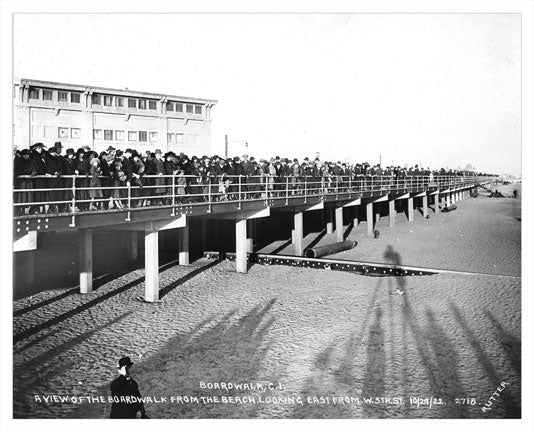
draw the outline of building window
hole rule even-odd
[[[68,128],[60,127],[58,129],[58,138],[68,138]]]
[[[147,140],[147,132],[145,131],[139,131],[139,142],[146,142]]]
[[[174,111],[174,107],[172,102],[167,102],[166,105],[166,110],[169,111]]]
[[[124,139],[124,131],[117,130],[116,132],[115,130],[115,139],[119,141],[123,141]]]
[[[68,92],[63,91],[59,91],[58,94],[58,101],[61,102],[68,102]]]
[[[187,104],[186,107],[186,113],[193,113],[193,105]]]
[[[102,130],[100,129],[94,129],[93,132],[93,139],[102,139]]]
[[[71,92],[71,103],[80,103],[80,93],[75,92]]]
[[[43,90],[43,100],[47,100],[51,101],[52,99],[52,90]]]
[[[124,99],[121,97],[116,97],[115,100],[115,106],[118,107],[124,107]]]
[[[142,99],[139,99],[139,109],[146,109],[146,100]]]
[[[137,132],[135,131],[129,131],[128,134],[128,141],[137,141]]]
[[[71,128],[71,138],[80,138],[81,134],[81,129],[79,128]]]
[[[183,134],[176,134],[176,143],[179,145],[183,145],[184,141],[184,137]]]
[[[40,99],[40,97],[39,93],[40,93],[39,89],[35,88],[31,88],[30,90],[29,97],[31,99]]]
[[[149,100],[149,109],[152,110],[156,110],[156,101],[152,100]]]
[[[128,108],[136,108],[137,106],[137,101],[136,99],[128,98]]]
[[[150,132],[149,135],[149,141],[152,142],[157,142],[157,132]]]
[[[97,94],[93,94],[91,100],[92,101],[92,105],[101,105],[101,96]]]
[[[176,103],[176,111],[179,112],[183,112],[183,104],[181,103]]]
[[[176,141],[174,141],[175,139],[175,134],[173,133],[168,133],[167,136],[167,142],[172,143]]]
[[[103,103],[104,101],[104,106],[112,106],[112,96],[104,96]]]
[[[111,130],[104,130],[104,140],[113,140],[113,131]]]
[[[195,105],[195,114],[202,114],[202,106],[200,105]]]

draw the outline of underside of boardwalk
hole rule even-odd
[[[351,217],[355,226],[362,222],[366,224],[367,235],[373,235],[375,223],[379,217],[378,209],[387,206],[390,227],[394,227],[397,210],[401,207],[410,222],[414,220],[414,207],[420,208],[424,217],[428,214],[428,207],[433,205],[433,211],[437,212],[469,196],[469,191],[479,184],[491,181],[486,179],[464,178],[433,185],[425,178],[408,187],[393,188],[382,185],[372,188],[358,188],[338,187],[325,191],[287,190],[281,194],[258,193],[259,197],[224,201],[210,198],[203,202],[178,203],[169,205],[71,213],[26,215],[14,218],[14,252],[31,252],[38,248],[37,234],[49,232],[72,232],[78,234],[79,291],[86,294],[93,290],[93,254],[100,252],[93,249],[93,235],[95,231],[127,231],[127,255],[137,259],[138,232],[144,236],[145,284],[145,301],[154,302],[159,300],[159,233],[168,230],[178,230],[179,265],[189,265],[190,242],[201,243],[201,250],[206,250],[206,220],[232,220],[235,226],[235,267],[237,272],[246,274],[248,263],[247,254],[253,252],[254,239],[258,234],[257,219],[272,217],[276,212],[289,212],[293,215],[292,240],[296,256],[303,256],[304,219],[309,212],[323,211],[326,233],[335,233],[338,241],[344,241],[343,220]],[[191,220],[200,221],[202,228],[200,238],[190,238]],[[35,274],[30,253],[28,258],[26,279],[31,281]]]

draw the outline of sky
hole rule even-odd
[[[212,111],[212,141],[215,153],[224,154],[224,135],[228,135],[231,154],[242,154],[244,141],[249,143],[248,152],[258,157],[314,157],[318,151],[322,159],[412,166],[462,168],[469,164],[482,172],[521,174],[521,16],[517,14],[173,14],[164,15],[132,14],[17,14],[14,19],[14,77],[28,78],[214,99],[219,101]]]

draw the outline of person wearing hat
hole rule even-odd
[[[31,151],[30,160],[32,167],[32,177],[47,175],[47,172],[45,158],[45,154],[43,150],[46,146],[42,143],[39,142],[34,144],[30,147]],[[43,191],[36,191],[32,193],[33,197],[32,202],[43,202],[48,201],[49,192]],[[33,185],[32,189],[44,189],[48,188],[48,179],[44,178],[34,178],[32,181]],[[30,210],[32,213],[47,212],[49,208],[48,204],[44,205],[32,206]]]
[[[145,166],[139,154],[136,150],[133,150],[131,158],[132,164],[132,186],[135,186],[132,190],[132,197],[140,197],[145,196],[147,192],[143,188],[144,183],[143,178],[145,170]],[[140,206],[144,206],[148,205],[148,199],[140,200],[134,200],[132,203],[134,207]]]
[[[31,153],[29,149],[23,149],[21,152],[21,156],[14,159],[14,189],[32,189],[32,180],[30,177],[33,171],[30,159]],[[32,197],[32,192],[16,192],[14,195],[14,202],[17,203],[25,203],[23,204],[31,203]],[[30,206],[15,206],[15,216],[23,215],[30,211]]]
[[[103,198],[102,190],[102,186],[100,178],[101,172],[100,163],[100,159],[96,157],[91,159],[90,166],[90,173],[91,177],[89,186],[92,188],[89,192],[89,197],[91,200],[89,207],[89,210],[92,211],[97,210],[102,208],[103,204],[102,198]]]
[[[243,197],[241,198],[245,199],[247,198],[247,194],[250,190],[247,185],[249,183],[253,183],[249,176],[252,176],[254,172],[254,167],[252,163],[249,159],[249,155],[245,153],[242,157],[243,161],[241,163],[242,173],[243,177],[241,178]]]
[[[63,165],[62,157],[57,154],[57,148],[53,145],[45,155],[45,163],[47,171],[47,174],[51,176],[48,183],[50,190],[48,194],[48,199],[52,202],[56,202],[63,201],[65,197],[64,191],[62,189],[65,185],[63,181],[60,177],[63,173],[62,169]],[[69,204],[51,204],[50,207],[53,213],[57,213],[60,211],[65,211]]]
[[[119,359],[118,366],[118,370],[119,376],[111,382],[110,387],[113,401],[112,404],[110,416],[111,419],[134,419],[147,418],[145,412],[144,405],[141,400],[141,396],[137,382],[131,377],[131,371],[134,363],[126,356]]]

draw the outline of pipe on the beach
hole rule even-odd
[[[352,240],[345,240],[347,241],[338,242],[326,245],[306,249],[304,252],[305,257],[310,258],[317,258],[339,252],[352,249],[357,245],[357,242]]]
[[[457,209],[457,206],[455,205],[450,205],[450,206],[443,208],[442,212],[449,212]]]

